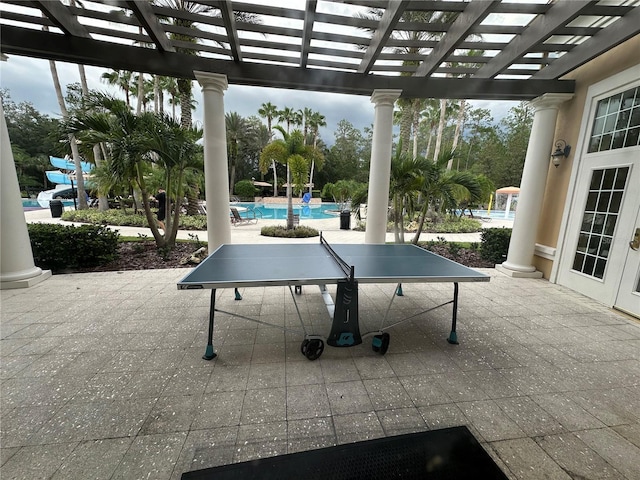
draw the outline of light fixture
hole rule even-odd
[[[555,151],[551,154],[551,160],[553,164],[556,168],[559,166],[561,158],[563,157],[567,158],[569,155],[571,150],[571,146],[567,145],[565,141],[560,139],[555,142],[555,147],[556,147]]]

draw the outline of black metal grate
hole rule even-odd
[[[499,479],[507,478],[465,426],[390,437],[251,461],[191,472],[182,475],[183,480],[269,479],[346,480],[428,479],[432,480]]]

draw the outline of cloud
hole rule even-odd
[[[263,103],[271,102],[279,108],[290,107],[296,110],[310,108],[325,116],[327,127],[321,129],[321,135],[327,144],[333,144],[333,134],[339,121],[346,119],[360,130],[373,123],[374,107],[369,97],[339,94],[235,85],[230,85],[224,96],[225,111],[238,113],[244,117],[258,114],[259,109]],[[9,90],[11,98],[15,103],[30,102],[39,112],[55,118],[61,116],[48,61],[24,57],[10,56],[9,61],[0,63],[0,86]],[[100,80],[101,75],[108,70],[94,67],[85,67],[89,88],[122,96],[122,92]],[[80,82],[78,65],[56,62],[59,78],[64,91],[67,85]],[[202,123],[202,95],[198,83],[194,82],[194,96],[197,103],[193,117],[194,121]]]
[[[374,105],[368,96],[361,96],[329,93],[234,85],[230,85],[224,96],[225,112],[236,112],[245,117],[257,115],[262,104],[270,102],[280,108],[289,107],[296,110],[310,108],[325,116],[327,126],[320,130],[321,137],[328,146],[334,143],[334,133],[339,122],[344,119],[360,130],[372,125],[374,118]],[[26,57],[10,56],[8,62],[0,62],[0,86],[9,90],[11,98],[15,103],[30,102],[40,112],[54,118],[58,118],[60,113],[48,61]],[[123,97],[123,93],[101,81],[101,75],[108,70],[95,67],[85,67],[89,88],[118,95]],[[490,109],[496,122],[500,120],[516,102],[490,101],[471,101],[473,107]],[[80,82],[78,65],[56,62],[59,78],[64,91],[67,85]],[[202,94],[198,83],[194,82],[194,97],[197,103],[193,118],[195,122],[202,124],[203,115],[202,106]]]

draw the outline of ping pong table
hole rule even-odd
[[[216,357],[213,345],[214,316],[216,312],[290,331],[288,327],[267,323],[260,320],[216,308],[216,289],[235,288],[235,300],[243,299],[238,288],[282,286],[288,287],[294,302],[301,329],[295,331],[304,334],[300,352],[311,361],[319,358],[323,351],[325,342],[332,347],[349,347],[361,344],[364,338],[372,337],[372,349],[384,356],[389,346],[390,336],[385,330],[435,309],[452,303],[452,326],[447,342],[454,344],[458,343],[456,330],[459,282],[489,282],[489,276],[459,264],[414,245],[404,244],[341,244],[329,245],[321,235],[319,244],[223,244],[176,284],[180,290],[211,289],[209,315],[208,341],[203,359],[210,360]],[[453,299],[387,325],[386,323],[394,298],[403,295],[402,283],[453,282]],[[361,334],[358,313],[358,283],[397,284],[385,314],[376,330]],[[328,337],[308,332],[295,297],[301,294],[303,285],[315,285],[319,287],[332,322]],[[337,284],[335,301],[325,285]]]

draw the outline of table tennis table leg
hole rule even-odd
[[[210,302],[209,320],[208,341],[205,353],[202,358],[206,360],[211,360],[217,356],[213,348],[213,333],[214,325],[215,305],[215,301],[216,289],[212,289],[211,293]]]
[[[456,326],[457,320],[458,295],[458,283],[454,281],[454,293],[452,319],[452,328],[449,336],[446,340],[451,344],[460,344],[457,340]]]

